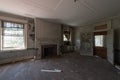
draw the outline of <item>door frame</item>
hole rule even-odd
[[[114,38],[114,31],[112,31],[112,27],[111,20],[104,20],[95,24],[93,24],[94,29],[93,33],[94,32],[107,31],[108,34],[107,35],[107,39],[111,37],[109,35],[113,35],[113,39]],[[107,61],[111,63],[112,64],[114,64],[114,52],[113,52],[109,47],[109,43],[107,41],[107,57]],[[103,29],[97,30],[94,28],[97,26],[105,25],[103,24],[107,24],[107,29]],[[111,45],[113,48],[114,50],[113,44],[114,46],[114,39],[112,40],[111,41],[112,44]],[[108,55],[113,55],[111,57]],[[109,50],[111,50],[111,51],[108,51]],[[111,34],[109,34],[110,32]],[[93,35],[93,37],[94,37],[94,36]],[[93,43],[94,43],[94,42],[93,41]],[[94,44],[93,45],[94,47]],[[94,53],[93,52],[93,54],[94,54]],[[113,33],[113,34],[112,34],[112,33]]]
[[[93,55],[97,55],[96,50],[94,49],[98,48],[102,48],[101,49],[105,47],[95,47],[95,35],[106,35],[107,37],[107,31],[100,31],[98,32],[94,32],[93,39]],[[107,59],[107,45],[106,48],[105,54],[106,54],[104,57],[104,59]],[[106,44],[107,44],[107,43],[106,42]]]

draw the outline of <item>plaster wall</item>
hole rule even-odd
[[[98,25],[107,24],[108,28],[108,29],[104,31],[108,31],[108,33],[112,33],[107,36],[108,37],[107,40],[108,38],[107,43],[108,50],[107,48],[108,53],[107,54],[107,58],[110,63],[114,64],[114,51],[113,53],[114,49],[119,49],[120,51],[120,17],[115,17],[115,18],[104,21],[99,22],[91,25],[79,27],[76,28],[75,33],[75,39],[76,47],[76,51],[80,53],[80,43],[81,45],[80,40],[80,33],[83,32],[93,32],[91,33],[95,32],[94,29],[95,26]],[[92,55],[93,55],[93,53],[89,53]],[[109,44],[112,44],[112,45],[109,46]],[[90,54],[86,54],[84,55],[88,55]],[[109,40],[110,38],[111,40]],[[112,43],[111,42],[112,40]]]
[[[114,33],[114,64],[116,65],[120,65],[120,17],[115,18],[117,19],[112,19],[112,26]]]
[[[36,18],[35,21],[35,35],[36,33],[35,39],[36,45],[35,45],[37,49],[38,47],[38,55],[40,59],[42,54],[41,51],[41,45],[54,44],[58,45],[57,46],[57,54],[60,54],[60,50],[61,36],[61,25],[59,24],[49,22]]]
[[[10,62],[14,62],[22,60],[29,59],[33,58],[34,54],[35,53],[36,53],[35,49],[26,49],[24,50],[9,51],[4,51],[0,52],[0,64],[9,63]]]
[[[112,27],[114,31],[114,49],[119,49],[120,51],[120,17],[113,19],[112,20]]]
[[[22,23],[24,24],[25,42],[26,49],[22,50],[9,50],[11,51],[7,50],[9,51],[4,51],[0,50],[0,64],[11,62],[13,62],[26,59],[33,58],[34,55],[36,50],[34,49],[35,45],[34,47],[34,41],[30,38],[29,34],[30,34],[28,30],[28,24],[29,18],[27,18],[15,15],[3,13],[0,13],[0,36],[2,32],[2,27],[1,29],[2,25],[2,21],[9,21],[13,22]],[[0,38],[0,46],[1,44],[1,36]],[[0,48],[1,50],[1,45]]]
[[[92,50],[90,51],[83,51],[81,52],[80,48],[82,47],[81,44],[81,36],[80,38],[82,32],[83,33],[88,33],[88,32],[92,34],[93,32],[93,26],[91,25],[88,26],[78,27],[75,29],[75,48],[76,52],[82,54],[80,55],[85,55],[92,56],[93,55],[93,51]],[[93,47],[92,44],[91,47]],[[92,35],[91,36],[92,38]]]

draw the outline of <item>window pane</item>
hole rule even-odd
[[[95,46],[103,47],[103,35],[96,35],[95,38]]]
[[[4,29],[3,35],[6,36],[23,36],[23,30],[21,29],[11,28],[8,28]]]
[[[68,41],[68,40],[65,35],[63,35],[63,39],[64,41]]]
[[[11,48],[24,48],[24,44],[23,37],[19,37],[15,36],[16,37],[12,36],[13,37],[9,36],[4,36],[4,46],[3,44],[4,48],[8,48],[6,47]]]
[[[23,28],[23,24],[19,24],[7,22],[4,22],[3,30],[1,31],[3,31],[2,38],[2,46],[3,50],[7,50],[20,49],[24,49],[25,48],[24,43],[24,37]]]

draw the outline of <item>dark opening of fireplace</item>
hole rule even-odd
[[[48,57],[52,57],[57,55],[57,45],[42,45],[42,58]]]
[[[119,49],[115,49],[114,54],[114,61],[115,65],[120,65],[120,50]]]

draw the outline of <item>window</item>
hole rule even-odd
[[[63,41],[68,41],[67,37],[64,35],[63,36]]]
[[[64,31],[63,36],[63,41],[71,41],[71,36],[70,31]]]
[[[103,46],[104,40],[103,42],[104,36],[102,35],[96,35],[95,38],[95,46],[102,47],[103,47]]]
[[[24,49],[25,47],[24,32],[24,24],[15,23],[11,22],[7,22],[5,21],[3,22],[2,31],[2,38],[1,42],[2,40],[1,45],[2,43],[1,47],[2,45],[2,50],[9,50],[20,49]]]

